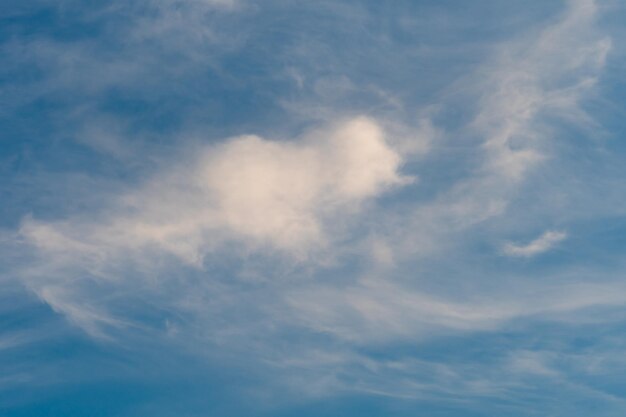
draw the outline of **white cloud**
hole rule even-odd
[[[317,285],[297,288],[287,294],[287,302],[292,316],[304,325],[323,333],[332,334],[338,339],[356,344],[389,343],[400,340],[418,340],[456,332],[495,330],[512,320],[551,318],[555,320],[567,320],[580,314],[585,309],[596,307],[614,307],[626,304],[626,288],[620,284],[605,283],[597,284],[566,284],[550,286],[534,284],[501,290],[490,290],[484,285],[477,291],[465,291],[461,293],[435,294],[381,277],[362,280],[352,285],[342,287]]]
[[[239,319],[224,329],[214,329],[211,317],[232,310],[230,288],[213,288],[218,284],[210,279],[200,285],[181,284],[179,296],[166,290],[186,265],[203,275],[205,256],[214,260],[226,251],[229,257],[267,256],[291,263],[316,260],[323,263],[337,255],[337,242],[349,237],[368,201],[377,198],[392,188],[408,184],[413,179],[400,175],[402,157],[386,142],[385,133],[374,120],[364,117],[358,117],[310,132],[304,137],[291,141],[276,141],[248,135],[229,139],[220,144],[198,146],[193,152],[155,175],[146,183],[135,190],[124,193],[99,211],[58,221],[40,221],[29,216],[23,220],[19,233],[21,242],[35,249],[34,256],[19,273],[22,283],[60,314],[92,336],[101,339],[110,337],[110,333],[141,325],[126,316],[120,300],[135,294],[152,294],[158,302],[175,310],[190,311],[214,331],[213,339],[243,324]],[[268,297],[263,290],[250,305]],[[274,264],[271,274],[277,274],[280,267]],[[303,262],[318,267],[319,262]],[[209,309],[206,296],[212,300]]]
[[[467,163],[471,167],[461,176],[450,182],[432,199],[414,207],[412,219],[407,218],[405,223],[392,218],[386,230],[397,260],[414,258],[416,254],[429,256],[436,252],[442,253],[457,242],[459,235],[475,225],[500,218],[511,209],[510,202],[517,196],[527,180],[548,162],[558,163],[558,156],[554,152],[556,139],[561,139],[555,119],[564,119],[571,125],[586,124],[589,120],[579,102],[589,95],[602,72],[611,44],[611,39],[599,32],[595,23],[597,16],[597,6],[593,0],[569,1],[563,16],[554,23],[544,28],[535,28],[525,35],[496,46],[492,57],[475,72],[457,82],[458,90],[474,92],[475,116],[461,132],[465,137],[445,137],[439,145],[474,149],[459,164]]]
[[[237,136],[217,145],[197,147],[192,157],[185,157],[99,212],[50,223],[26,218],[21,227],[22,238],[39,250],[35,265],[22,275],[28,286],[53,308],[94,336],[102,336],[101,326],[126,326],[108,310],[113,303],[100,293],[110,291],[121,298],[147,290],[134,281],[148,281],[164,299],[159,307],[193,314],[194,337],[216,339],[227,346],[241,345],[233,340],[253,339],[258,356],[279,356],[271,339],[284,328],[325,334],[347,347],[349,357],[332,364],[336,368],[354,359],[349,346],[421,339],[444,333],[495,329],[512,320],[534,316],[549,316],[598,306],[623,305],[626,297],[622,287],[533,288],[522,294],[506,290],[488,295],[478,284],[460,299],[457,287],[436,296],[398,278],[393,269],[396,264],[420,264],[415,252],[461,238],[469,227],[504,213],[518,186],[538,162],[547,159],[545,144],[551,139],[539,120],[554,115],[573,117],[581,113],[578,103],[598,75],[610,44],[593,30],[594,2],[576,1],[562,20],[549,29],[503,46],[501,55],[485,66],[488,76],[469,77],[482,89],[476,118],[467,131],[481,137],[483,155],[478,168],[429,200],[409,201],[407,211],[369,212],[374,220],[357,231],[375,262],[390,275],[366,281],[352,275],[339,283],[308,281],[255,287],[249,294],[219,286],[204,275],[201,282],[166,276],[169,270],[117,274],[131,263],[158,269],[166,253],[200,269],[206,257],[235,241],[236,251],[259,253],[277,252],[300,261],[322,250],[327,255],[343,250],[366,205],[389,190],[412,181],[400,173],[405,152],[420,155],[437,146],[444,133],[423,117],[414,136],[394,147],[379,123],[363,116],[320,129],[294,141],[273,140],[251,135]],[[565,232],[549,231],[526,245],[508,243],[503,250],[510,256],[531,256],[547,251],[566,238]],[[165,320],[167,333],[183,335],[188,324]],[[394,377],[362,382],[373,393]],[[413,391],[417,370],[412,370],[406,390]],[[166,26],[155,29],[158,36],[171,30]],[[364,235],[377,226],[375,237]],[[100,145],[115,150],[106,139]],[[388,364],[374,363],[370,366],[385,368]],[[381,224],[379,219],[388,215],[389,222]],[[418,278],[432,283],[437,278]],[[180,294],[169,294],[173,286]],[[233,272],[232,281],[242,278]]]
[[[298,142],[272,141],[255,136],[236,137],[220,145],[198,148],[193,157],[155,177],[143,187],[122,197],[120,203],[88,219],[74,219],[53,223],[45,223],[26,218],[20,231],[24,238],[42,251],[59,256],[65,254],[67,261],[82,259],[93,266],[129,250],[161,249],[171,253],[192,264],[200,265],[204,255],[221,242],[235,240],[257,249],[263,246],[299,257],[306,257],[310,250],[323,249],[330,239],[328,227],[339,219],[356,214],[364,201],[376,197],[393,187],[407,184],[411,179],[400,175],[401,157],[387,143],[381,128],[371,119],[359,117],[331,127],[313,132]],[[339,232],[340,228],[333,228],[333,235]]]
[[[506,243],[503,248],[503,252],[509,256],[520,257],[531,257],[548,251],[567,238],[567,233],[560,231],[549,231],[544,232],[541,236],[526,244],[517,244],[510,242]]]
[[[143,97],[151,97],[168,89],[172,79],[177,79],[175,90],[180,92],[182,83],[193,73],[210,69],[221,74],[218,56],[225,51],[238,50],[247,35],[247,26],[224,23],[228,19],[236,19],[245,3],[237,0],[150,0],[137,2],[112,0],[80,11],[82,18],[102,25],[103,33],[99,36],[80,36],[70,41],[37,33],[30,37],[17,37],[3,44],[3,51],[8,57],[7,68],[34,67],[46,69],[28,85],[19,85],[19,94],[13,93],[11,104],[17,108],[20,104],[32,102],[49,95],[66,94],[84,99],[73,109],[78,115],[91,112],[97,115],[103,114],[92,101],[100,99],[114,89],[120,88]],[[51,2],[51,12],[56,8],[62,17],[67,4]]]
[[[39,249],[44,269],[62,271],[81,269],[91,276],[109,279],[111,268],[128,261],[150,264],[162,253],[168,253],[189,264],[201,267],[205,256],[218,250],[224,243],[235,242],[245,251],[276,251],[300,260],[328,248],[327,253],[343,251],[340,242],[364,203],[411,181],[400,174],[402,154],[390,145],[381,126],[371,119],[360,117],[310,133],[296,141],[269,140],[252,135],[236,137],[218,145],[198,147],[195,155],[154,176],[150,182],[128,194],[98,214],[49,223],[26,219],[21,227],[22,237]],[[485,136],[486,159],[482,170],[472,177],[464,178],[426,204],[412,205],[410,214],[394,212],[389,224],[373,222],[381,236],[366,236],[369,251],[380,265],[391,268],[394,263],[415,262],[414,253],[452,239],[470,226],[503,213],[530,160],[541,152],[534,146],[543,133],[534,121],[542,109],[558,108],[563,111],[577,111],[576,103],[587,84],[578,82],[598,72],[608,43],[594,35],[592,25],[593,3],[578,2],[556,26],[502,48],[508,52],[496,61],[485,85],[494,87],[484,93],[473,128]],[[437,300],[393,282],[372,291],[385,298],[372,297],[366,286],[351,293],[347,302],[364,322],[374,321],[363,328],[365,334],[380,323],[382,338],[398,333],[409,335],[417,331],[417,322],[407,323],[399,319],[418,314],[422,323],[460,329],[481,327],[501,322],[508,313],[496,314],[499,318],[491,321],[491,312],[468,305]],[[323,300],[344,298],[332,289],[310,290],[300,308],[321,313],[309,315],[326,327],[343,326],[345,317],[328,308]],[[532,255],[548,249],[565,237],[554,231],[525,246],[510,246],[511,253]],[[59,297],[46,297],[42,289],[51,283],[37,279],[32,287],[53,304]],[[425,121],[420,128],[437,137],[444,134]],[[281,289],[288,299],[300,299],[285,289]],[[70,285],[65,277],[54,285]],[[57,305],[68,305],[66,298]],[[59,311],[72,311],[58,306]]]
[[[408,181],[397,173],[401,162],[400,156],[385,143],[382,130],[371,119],[357,118],[331,131],[321,131],[314,134],[303,144],[270,142],[254,136],[247,136],[236,139],[214,153],[210,152],[203,161],[197,177],[200,181],[199,185],[215,198],[217,207],[214,215],[220,224],[240,235],[271,243],[281,249],[292,250],[323,242],[326,238],[322,223],[324,218],[381,193],[390,187],[404,184]]]
[[[544,157],[540,149],[547,138],[540,121],[547,115],[557,115],[574,119],[584,114],[578,104],[584,92],[594,85],[599,71],[604,65],[611,43],[609,38],[599,36],[593,32],[597,6],[593,0],[578,0],[569,2],[569,8],[561,21],[533,36],[523,38],[502,48],[487,80],[491,93],[484,97],[481,109],[474,123],[478,130],[488,135],[484,145],[489,155],[486,166],[495,173],[514,180],[521,179],[529,168]]]

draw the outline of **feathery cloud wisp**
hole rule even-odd
[[[567,238],[567,232],[549,230],[527,244],[517,244],[510,242],[506,243],[503,248],[503,252],[507,255],[517,257],[531,257],[548,251],[554,248],[559,243]]]

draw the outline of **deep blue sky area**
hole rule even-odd
[[[0,0],[0,417],[232,417],[493,417],[621,417],[626,415],[626,263],[626,121],[626,7],[619,0],[402,0],[398,1],[168,0]]]

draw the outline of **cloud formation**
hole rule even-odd
[[[310,289],[312,296],[302,300],[296,288],[280,288],[277,296],[285,308],[314,320],[311,328],[353,327],[367,333],[383,324],[376,338],[396,337],[395,327],[409,339],[420,333],[418,327],[485,328],[525,314],[523,307],[491,317],[494,312],[470,303],[458,303],[453,292],[436,298],[394,279],[393,267],[413,264],[415,253],[448,247],[467,229],[503,214],[521,181],[540,158],[547,140],[542,122],[549,112],[573,116],[582,113],[577,103],[592,84],[603,64],[610,41],[595,35],[593,26],[594,2],[574,1],[562,19],[551,27],[501,46],[486,77],[477,74],[464,80],[485,88],[469,130],[481,138],[479,168],[460,178],[429,201],[410,202],[408,211],[374,212],[376,220],[367,226],[355,221],[365,206],[389,190],[413,181],[399,172],[406,158],[391,146],[381,125],[369,117],[357,117],[314,130],[296,140],[270,140],[252,135],[238,136],[215,145],[200,145],[187,156],[175,160],[140,186],[123,193],[99,212],[53,222],[25,218],[19,231],[22,239],[37,250],[37,259],[24,275],[29,287],[54,308],[68,315],[74,322],[96,334],[99,325],[123,325],[124,320],[109,315],[107,302],[91,300],[94,282],[118,282],[131,271],[137,281],[147,279],[168,280],[158,268],[163,267],[162,254],[171,255],[178,261],[202,271],[206,257],[235,244],[237,256],[244,258],[251,253],[280,254],[299,261],[342,253],[346,241],[354,242],[356,234],[375,244],[375,257],[387,271],[363,284],[360,276],[345,278],[352,284]],[[545,251],[566,236],[550,232],[527,245],[509,245],[505,251],[512,256],[529,256]],[[336,305],[352,306],[345,317],[327,305],[327,300],[339,300]],[[435,130],[431,122],[422,118],[416,131]],[[399,320],[415,309],[421,320],[406,322]],[[368,245],[358,241],[355,247],[361,250]],[[344,322],[349,317],[356,317],[356,322]]]
[[[273,141],[250,135],[231,138],[218,145],[199,145],[187,156],[155,176],[137,189],[125,192],[99,213],[53,222],[25,218],[19,233],[24,243],[36,250],[36,257],[22,274],[27,286],[56,310],[67,315],[71,321],[93,334],[103,336],[102,326],[124,327],[125,318],[112,316],[106,303],[102,304],[90,286],[115,283],[124,287],[142,286],[144,281],[163,280],[157,287],[167,286],[167,279],[158,268],[166,268],[163,255],[169,255],[182,264],[203,270],[205,256],[231,248],[243,258],[247,252],[275,256],[301,262],[321,254],[331,258],[337,245],[354,225],[365,204],[394,188],[408,184],[414,179],[399,174],[403,158],[389,144],[381,127],[371,118],[359,117],[313,131],[296,141]],[[132,280],[122,284],[123,279]]]
[[[173,350],[190,351],[204,360],[263,374],[263,386],[282,394],[285,386],[301,394],[328,396],[354,391],[393,398],[455,400],[487,396],[500,399],[531,386],[530,377],[566,381],[566,373],[553,354],[536,351],[534,326],[583,326],[591,321],[610,322],[614,311],[626,305],[626,288],[605,270],[558,264],[584,239],[571,240],[568,251],[550,259],[550,252],[568,237],[565,231],[551,229],[526,243],[508,240],[556,225],[581,237],[575,209],[562,218],[555,204],[572,190],[550,188],[551,201],[535,196],[558,181],[562,145],[585,140],[572,131],[593,125],[583,101],[594,94],[613,42],[596,23],[600,7],[592,0],[573,0],[557,15],[513,38],[480,46],[491,52],[481,65],[460,65],[465,71],[447,90],[426,99],[409,97],[404,81],[423,82],[413,69],[367,78],[392,66],[374,64],[402,54],[402,64],[417,58],[404,53],[416,48],[407,22],[390,30],[370,5],[317,3],[304,7],[313,20],[292,20],[281,2],[267,2],[267,10],[250,2],[222,0],[165,1],[116,5],[128,12],[124,21],[106,19],[100,35],[71,42],[33,37],[12,45],[13,52],[38,44],[30,58],[49,70],[42,83],[50,90],[95,99],[73,110],[81,140],[60,146],[70,160],[79,159],[84,145],[109,163],[102,176],[114,177],[106,192],[96,187],[80,190],[101,204],[47,206],[51,211],[22,210],[20,226],[0,238],[11,251],[10,274],[54,311],[98,341],[130,346],[142,335]],[[374,59],[357,47],[366,39],[380,51],[404,39],[408,44]],[[348,26],[335,33],[346,45],[346,55],[337,54],[328,32],[341,22]],[[466,341],[491,359],[478,363]],[[279,114],[255,118],[269,102]],[[158,144],[132,142],[143,133]],[[418,1],[413,12],[435,13]],[[532,259],[543,253],[553,270]],[[116,168],[137,163],[137,171],[118,172]],[[76,171],[101,160],[85,158]],[[100,41],[115,32],[114,47]],[[109,61],[108,48],[122,51]],[[71,200],[75,190],[53,201]],[[401,87],[380,80],[395,77]],[[516,263],[501,255],[529,259]],[[271,122],[290,118],[278,127]]]
[[[357,213],[362,203],[392,188],[410,183],[411,179],[400,174],[401,156],[388,145],[381,127],[371,119],[359,117],[326,129],[314,132],[300,142],[272,141],[255,136],[242,136],[231,139],[220,145],[197,149],[191,160],[179,164],[149,181],[146,186],[123,196],[119,205],[99,223],[71,220],[48,225],[28,218],[20,229],[23,237],[42,251],[53,253],[112,254],[118,251],[139,250],[152,246],[165,250],[192,264],[201,265],[204,255],[223,240],[234,239],[252,247],[274,249],[304,258],[309,250],[323,248],[329,240],[328,226],[340,218]]]
[[[503,248],[503,252],[509,256],[520,257],[531,257],[548,251],[567,238],[567,233],[560,231],[555,231],[549,230],[527,244],[517,244],[510,242],[506,243]]]

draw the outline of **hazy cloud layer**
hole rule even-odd
[[[22,323],[52,314],[71,324],[58,338],[86,336],[95,349],[121,349],[140,370],[151,360],[187,355],[199,364],[194,371],[216,386],[221,384],[210,368],[245,374],[246,385],[224,387],[239,398],[256,399],[269,410],[338,397],[382,398],[442,406],[454,415],[457,406],[507,415],[532,415],[528,403],[547,415],[580,415],[602,403],[607,416],[626,410],[623,396],[594,380],[625,366],[610,359],[624,346],[619,336],[598,333],[598,324],[619,330],[626,298],[619,239],[611,231],[626,195],[607,184],[621,183],[620,148],[601,125],[602,109],[608,109],[603,75],[615,72],[611,54],[619,40],[601,24],[614,6],[594,0],[573,0],[541,13],[485,1],[503,21],[464,15],[482,8],[470,5],[462,14],[436,2],[390,6],[359,2],[289,5],[278,2],[170,0],[163,2],[111,2],[78,14],[85,33],[15,35],[2,46],[10,60],[6,75],[35,64],[38,70],[4,89],[13,99],[3,111],[13,120],[32,116],[42,125],[27,130],[28,120],[17,123],[16,134],[43,138],[0,162],[13,201],[5,210],[16,220],[1,232],[0,249],[7,259],[0,284],[27,300],[20,287],[42,303],[37,307],[8,307],[12,315],[33,308]],[[35,328],[0,334],[0,354],[53,338]],[[35,371],[12,368],[5,385],[18,384]],[[576,396],[586,399],[588,407],[555,409]],[[133,411],[139,416],[160,408],[158,402]],[[172,361],[170,378],[188,378]],[[603,164],[606,184],[590,173]],[[90,379],[77,371],[66,383]],[[590,201],[606,193],[612,204]],[[486,35],[470,25],[484,20]],[[464,41],[468,26],[477,39]],[[280,399],[286,391],[294,403]]]

